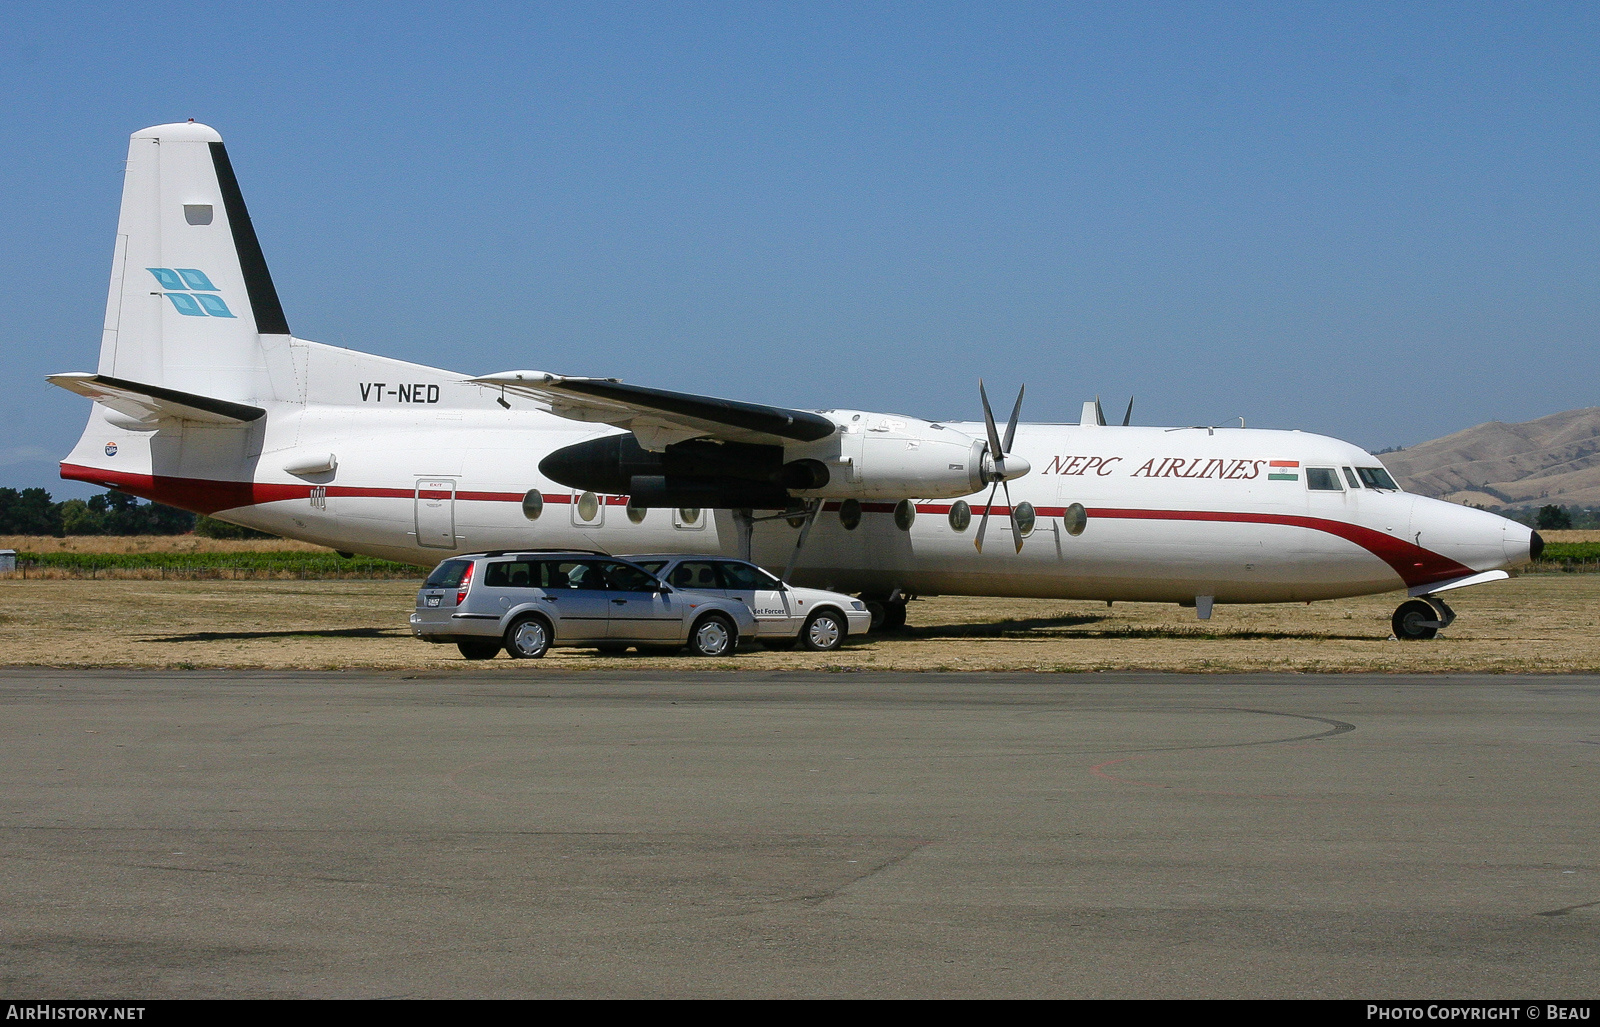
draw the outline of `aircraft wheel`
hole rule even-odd
[[[690,652],[697,656],[713,657],[733,654],[738,644],[738,636],[736,626],[728,618],[720,614],[712,613],[701,618],[694,626],[689,641]]]
[[[462,641],[457,643],[458,649],[463,657],[468,660],[487,660],[492,659],[499,653],[503,646],[499,640],[485,640],[483,641]]]
[[[884,620],[882,626],[882,630],[889,631],[898,631],[905,627],[907,616],[907,604],[904,600],[886,604]]]
[[[883,629],[887,613],[887,606],[883,602],[875,600],[865,601],[865,606],[871,617],[869,631],[876,632]]]
[[[807,620],[800,633],[800,641],[806,650],[816,652],[827,652],[839,649],[844,641],[849,628],[841,613],[826,609],[814,612]]]
[[[1402,640],[1426,640],[1435,638],[1438,631],[1439,614],[1429,603],[1419,600],[1411,600],[1399,605],[1392,618],[1392,626],[1395,637]]]
[[[551,639],[551,630],[547,622],[537,615],[530,615],[517,620],[507,630],[505,637],[505,647],[510,657],[518,659],[534,659],[543,657],[548,650]]]

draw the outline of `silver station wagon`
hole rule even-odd
[[[829,652],[840,647],[848,636],[866,635],[872,620],[865,603],[842,593],[789,585],[753,563],[722,557],[656,554],[623,557],[655,574],[673,586],[740,601],[755,617],[758,624],[758,640],[771,649],[787,649],[799,645],[811,651]]]
[[[456,645],[467,660],[491,659],[504,649],[514,658],[539,658],[553,645],[593,647],[617,652],[634,645],[645,651],[677,651],[686,646],[698,656],[732,655],[742,639],[754,639],[759,627],[749,608],[738,600],[670,586],[639,565],[600,554],[562,551],[476,554],[448,559],[438,565],[420,590],[410,622],[415,636],[428,642]]]

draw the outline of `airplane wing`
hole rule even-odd
[[[542,408],[569,419],[604,423],[631,430],[645,449],[658,452],[674,443],[693,438],[708,437],[725,441],[773,445],[821,440],[838,430],[833,420],[816,413],[628,385],[613,379],[562,376],[540,371],[509,371],[469,380],[474,384],[497,388],[535,401]]]
[[[267,412],[263,408],[85,372],[73,372],[47,376],[48,382],[88,398],[134,420],[153,425],[163,417],[219,424],[245,424],[260,418]]]

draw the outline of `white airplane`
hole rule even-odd
[[[1352,444],[1309,433],[1224,427],[1160,428],[1106,425],[1098,401],[1086,404],[1081,424],[1019,424],[1021,392],[1001,437],[983,394],[985,423],[954,423],[857,410],[791,410],[529,370],[472,376],[301,340],[292,336],[219,133],[193,122],[149,127],[132,135],[98,371],[51,375],[49,381],[95,401],[83,437],[61,465],[62,477],[94,483],[271,533],[394,560],[430,566],[451,552],[577,547],[615,552],[702,552],[746,556],[801,584],[861,593],[890,624],[902,621],[909,596],[951,594],[1182,603],[1207,619],[1214,603],[1278,603],[1408,591],[1392,622],[1398,637],[1431,637],[1454,618],[1441,593],[1510,576],[1505,569],[1537,557],[1544,543],[1534,531],[1492,514],[1403,493],[1377,459]]]

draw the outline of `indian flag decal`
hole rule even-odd
[[[1271,460],[1269,464],[1268,480],[1299,481],[1298,469],[1299,465],[1298,461],[1280,460]]]

